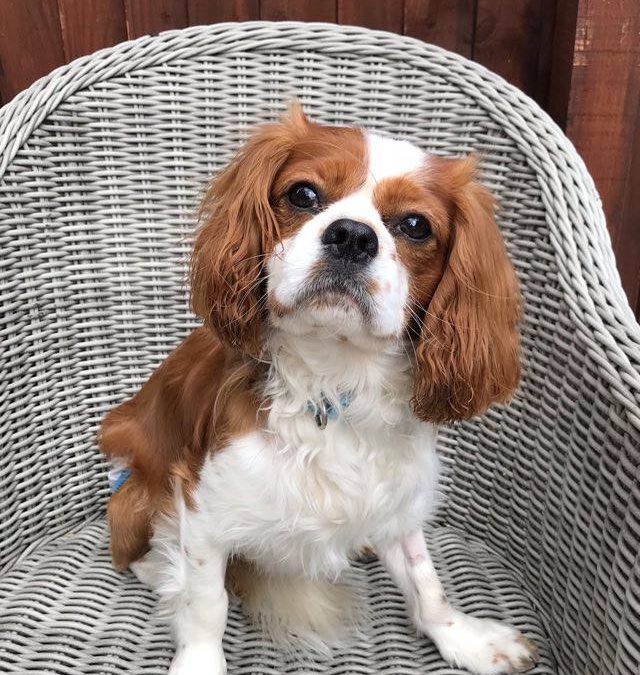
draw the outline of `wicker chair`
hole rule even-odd
[[[530,99],[478,65],[416,40],[357,28],[324,25],[249,23],[192,28],[122,44],[64,66],[20,95],[0,112],[0,241],[2,248],[0,286],[0,673],[165,673],[173,651],[168,627],[154,615],[155,598],[130,573],[117,574],[110,568],[104,513],[107,492],[106,469],[96,451],[95,428],[105,411],[133,391],[195,322],[188,308],[184,271],[194,207],[206,178],[224,164],[252,124],[273,118],[291,95],[299,96],[312,116],[325,122],[355,124],[413,140],[426,149],[441,154],[481,153],[485,178],[501,202],[500,224],[522,283],[526,310],[522,336],[526,373],[512,405],[443,432],[446,499],[427,536],[451,601],[475,615],[507,619],[541,644],[542,659],[532,674],[639,675],[640,639],[640,332],[621,288],[598,197],[581,160],[563,134]],[[428,639],[416,636],[406,617],[404,602],[376,560],[358,563],[353,577],[373,616],[362,638],[329,661],[301,661],[279,652],[232,605],[225,641],[230,673],[462,673],[445,665]]]

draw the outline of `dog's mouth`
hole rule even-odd
[[[298,296],[297,303],[302,306],[318,308],[335,308],[347,310],[357,310],[365,320],[370,320],[372,309],[371,295],[367,289],[365,281],[353,275],[347,275],[331,270],[325,270],[313,277]]]

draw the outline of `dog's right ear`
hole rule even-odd
[[[256,354],[260,352],[265,309],[263,299],[263,265],[265,256],[279,239],[278,223],[270,201],[271,187],[278,172],[283,166],[296,142],[306,134],[309,123],[300,105],[294,102],[281,122],[258,127],[231,162],[210,184],[201,205],[198,230],[191,262],[191,301],[194,311],[215,331],[222,341],[242,352]]]

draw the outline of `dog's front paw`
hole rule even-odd
[[[193,644],[188,644],[178,647],[169,671],[169,675],[224,675],[226,672],[226,663],[222,649],[214,644],[204,643],[195,643]]]
[[[450,663],[467,669],[476,675],[498,675],[525,672],[534,666],[538,658],[538,652],[536,646],[513,627],[496,621],[475,618],[456,611],[451,617],[450,621],[440,624],[430,624],[427,631],[438,647],[443,657]]]

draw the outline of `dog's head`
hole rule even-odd
[[[476,159],[446,159],[427,154],[409,142],[389,139],[355,128],[321,126],[308,120],[298,105],[280,123],[259,127],[228,167],[214,179],[204,199],[191,270],[193,308],[225,342],[241,352],[259,354],[270,331],[278,330],[298,334],[328,332],[369,348],[386,341],[404,342],[414,362],[414,412],[422,419],[435,422],[465,419],[510,396],[520,379],[517,323],[519,312],[518,285],[494,219],[494,202],[489,192],[475,180]]]

